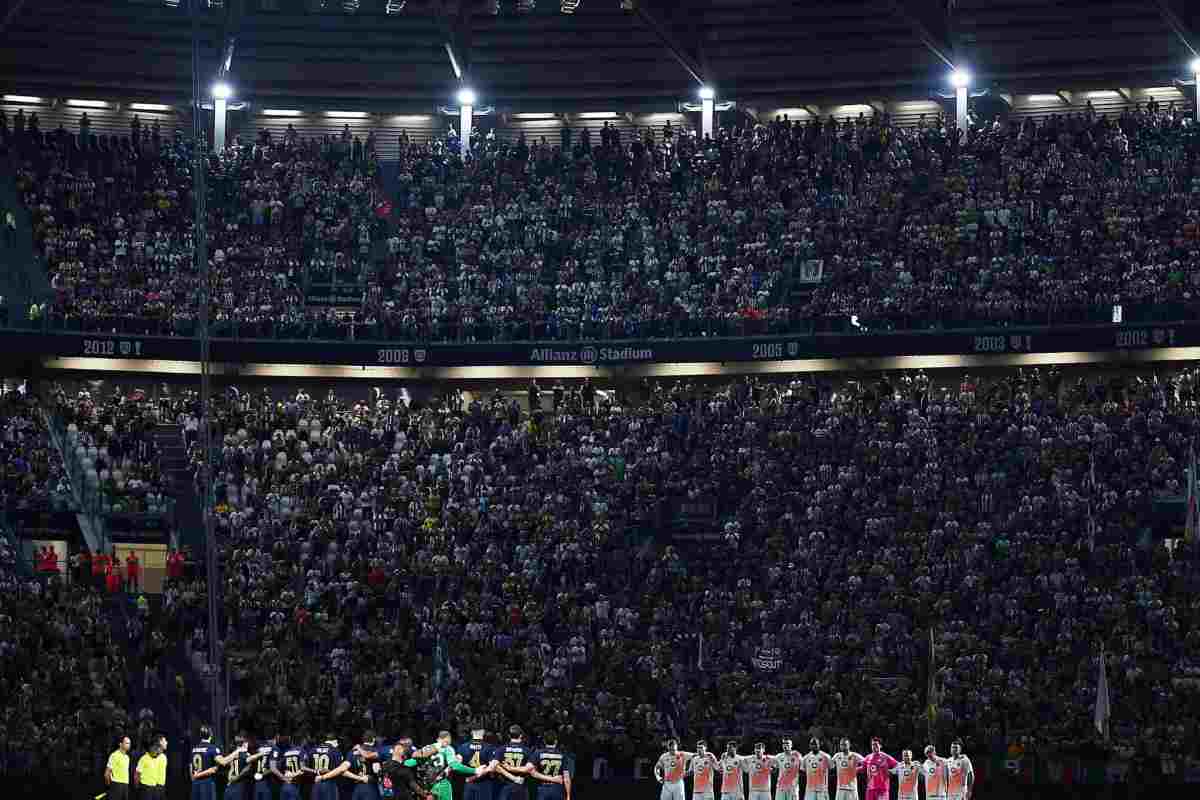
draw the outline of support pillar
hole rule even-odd
[[[461,155],[465,158],[470,151],[473,115],[473,106],[468,104],[460,104],[460,127]]]
[[[701,122],[702,120],[702,138],[710,138],[714,136],[715,98],[706,98],[702,100]]]
[[[955,94],[956,126],[961,133],[962,141],[965,143],[968,131],[968,105],[969,91],[967,86],[956,87]]]
[[[1193,117],[1196,122],[1200,124],[1200,69],[1195,69],[1193,76]]]
[[[214,137],[213,148],[215,153],[221,153],[225,149],[226,141],[227,107],[227,99],[218,98],[214,98]]]

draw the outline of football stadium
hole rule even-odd
[[[3,0],[0,28],[0,798],[108,800],[923,800],[1182,797],[1200,785],[1200,2],[1165,0]]]

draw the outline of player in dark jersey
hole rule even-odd
[[[528,792],[523,785],[524,777],[535,770],[531,751],[523,744],[524,734],[519,725],[512,725],[509,730],[509,742],[502,747],[498,747],[493,755],[498,762],[497,773],[508,780],[502,784],[497,794],[498,800],[525,800]]]
[[[314,775],[314,782],[312,800],[338,800],[338,793],[336,779],[350,769],[350,762],[344,758],[339,748],[336,734],[329,734],[321,745],[312,748],[309,754],[309,764]]]
[[[353,748],[349,758],[350,767],[345,774],[354,786],[351,800],[379,800],[377,772],[378,761],[369,760],[367,756],[372,753],[376,753],[376,734],[368,729],[363,735],[361,743]]]
[[[533,751],[532,758],[536,768],[530,775],[540,782],[537,788],[537,800],[571,800],[571,777],[574,771],[574,758],[558,748],[557,733],[550,731],[543,735],[543,747]]]
[[[224,800],[248,800],[246,788],[251,770],[250,744],[247,736],[243,732],[235,738],[235,750],[227,756],[224,764],[227,768]],[[254,757],[258,759],[257,752]]]
[[[270,779],[272,762],[276,751],[275,742],[265,738],[258,740],[257,745],[251,752],[251,756],[255,759],[253,763],[253,800],[273,800],[273,794]]]
[[[485,731],[481,726],[471,729],[471,740],[454,748],[461,761],[468,766],[476,768],[489,765],[494,759],[493,747],[484,741]],[[494,791],[497,785],[495,780],[491,775],[474,778],[468,778],[464,790],[464,800],[493,800]]]
[[[214,777],[222,764],[217,761],[221,758],[220,749],[212,743],[212,730],[207,726],[201,726],[200,731],[200,743],[191,749],[190,773],[192,783],[191,794],[192,800],[216,800],[216,788]]]
[[[276,750],[276,759],[271,771],[281,782],[280,800],[300,800],[300,789],[299,782],[305,774],[303,769],[307,761],[307,751],[302,742],[302,737],[296,737],[294,741],[278,744]]]

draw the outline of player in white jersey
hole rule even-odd
[[[851,749],[850,739],[842,738],[839,751],[833,758],[833,765],[835,770],[837,790],[836,800],[859,800],[858,781],[858,774],[864,770],[864,757]]]
[[[705,742],[701,741],[696,744],[696,754],[691,760],[689,772],[693,775],[693,789],[692,800],[714,800],[714,787],[719,768],[719,763],[717,757],[708,751]]]
[[[655,765],[654,772],[656,778],[662,786],[660,796],[661,800],[686,800],[683,777],[686,775],[689,761],[695,754],[679,751],[677,739],[669,739],[666,744],[666,751],[660,756]]]
[[[924,779],[926,800],[946,800],[948,774],[947,761],[937,755],[934,745],[928,745],[925,749],[925,760],[922,766],[922,772]]]
[[[957,740],[951,744],[950,757],[946,762],[947,766],[947,795],[950,800],[969,800],[973,788],[974,778],[973,766],[969,758],[962,751],[961,741]]]
[[[777,767],[776,756],[767,756],[765,744],[760,742],[755,744],[754,754],[748,761],[748,770],[750,778],[750,785],[749,800],[771,800],[771,774]]]
[[[732,741],[727,744],[727,750],[718,763],[721,781],[720,790],[721,800],[744,800],[744,777],[749,770],[750,756],[738,756],[737,751],[737,743]]]
[[[794,750],[792,740],[785,738],[782,742],[781,752],[775,756],[776,768],[779,774],[776,787],[775,800],[799,800],[798,792],[799,776],[802,760],[802,756],[799,752]]]
[[[921,765],[913,761],[913,754],[911,750],[905,749],[902,753],[901,761],[889,771],[898,777],[898,800],[919,800],[917,788],[922,771]]]
[[[806,777],[805,800],[829,800],[829,777],[832,766],[832,756],[820,749],[820,740],[814,736],[810,741],[810,751],[804,756],[803,763]]]

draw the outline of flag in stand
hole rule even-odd
[[[704,652],[704,646],[705,636],[702,629],[699,634],[698,641],[697,666],[698,670],[703,668]]]
[[[1187,506],[1187,513],[1185,531],[1185,540],[1189,542],[1196,542],[1197,529],[1200,524],[1200,514],[1198,514],[1198,504],[1200,500],[1197,496],[1197,461],[1194,443],[1189,450],[1189,464],[1186,502]]]
[[[1087,481],[1087,546],[1089,552],[1094,552],[1096,536],[1096,524],[1093,512],[1093,498],[1096,493],[1097,485],[1095,471],[1095,455],[1093,450],[1089,458],[1090,463]]]
[[[1098,733],[1108,738],[1108,721],[1111,713],[1105,654],[1103,647],[1101,647],[1100,656],[1100,667],[1094,715],[1094,723]]]
[[[932,627],[929,632],[929,660],[927,694],[927,711],[930,723],[936,720],[938,712],[938,703],[936,687],[936,661],[934,633]]]

